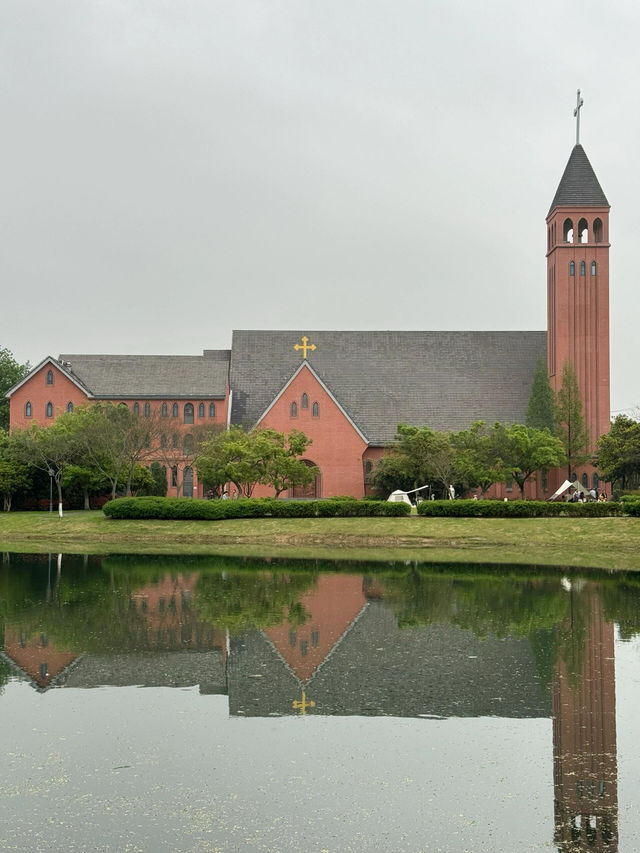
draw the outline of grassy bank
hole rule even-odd
[[[397,559],[429,561],[473,561],[524,564],[580,566],[610,569],[640,570],[640,520],[632,518],[574,519],[532,519],[404,518],[248,519],[219,522],[191,521],[115,521],[105,518],[101,512],[70,512],[62,519],[47,513],[0,514],[0,550],[21,552],[114,553],[171,553],[175,554],[232,553],[250,556],[276,556],[338,558],[386,560]]]

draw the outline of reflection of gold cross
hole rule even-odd
[[[300,710],[301,714],[306,714],[306,708],[315,708],[315,702],[312,700],[307,701],[305,692],[306,691],[302,690],[302,697],[300,701],[296,700],[292,701],[292,707],[297,710]]]
[[[303,359],[307,359],[307,350],[313,351],[317,348],[315,344],[308,344],[309,338],[306,336],[302,336],[302,344],[297,344],[293,346],[296,351],[303,350]]]

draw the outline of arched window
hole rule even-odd
[[[178,434],[173,432],[172,437],[172,448],[177,449],[178,447]]]
[[[179,409],[178,405],[175,401],[172,406],[172,416],[174,417],[178,417],[179,415]]]
[[[567,217],[563,224],[563,241],[569,243],[573,243],[573,223],[571,219]]]
[[[183,451],[185,455],[189,455],[193,453],[194,447],[194,439],[192,434],[186,434],[183,439]]]
[[[570,478],[572,483],[575,483],[577,479],[577,474],[576,476],[575,472],[571,474],[571,478]]]
[[[312,406],[312,417],[318,417],[319,415],[319,406],[318,402],[314,402]]]
[[[161,436],[160,440],[160,444],[161,448],[166,448],[167,446],[167,441],[166,434],[162,433]]]
[[[599,477],[598,475],[595,471],[592,476],[592,485],[593,489],[598,490],[599,486]]]
[[[52,402],[48,402],[46,405],[46,417],[50,418],[53,417],[53,406]]]
[[[575,276],[575,263],[572,259],[569,264],[569,275],[571,276]]]
[[[133,405],[133,410],[134,414],[139,415],[139,404],[136,400]]]
[[[588,488],[588,476],[586,472],[583,472],[581,479],[582,484],[584,488]]]
[[[303,409],[307,409],[308,407],[308,396],[306,392],[302,394],[301,399],[301,408]]]
[[[580,264],[580,276],[585,276],[586,272],[586,265],[585,261],[581,261]]]
[[[151,411],[150,403],[149,402],[145,402],[144,407],[144,416],[146,417],[150,417]]]
[[[68,413],[72,413],[74,411],[74,407],[73,402],[69,401],[67,405],[66,409]]]
[[[215,418],[215,405],[212,401],[209,405],[209,418]]]
[[[162,405],[161,409],[161,413],[162,417],[167,417],[168,415],[168,406],[166,402],[163,402]]]
[[[291,403],[290,408],[290,413],[291,417],[297,417],[297,404],[295,401]]]
[[[603,225],[602,221],[599,217],[594,220],[593,227],[594,241],[598,243],[603,241]]]
[[[205,414],[205,406],[204,402],[200,402],[198,408],[198,417],[200,418],[204,418]]]
[[[588,243],[588,225],[586,219],[581,218],[579,222],[578,227],[579,243]]]
[[[188,403],[184,405],[184,424],[194,424],[194,407],[192,403]]]
[[[594,259],[591,263],[591,275],[594,276],[596,275],[597,269],[597,265]]]
[[[173,466],[171,469],[171,486],[176,487],[178,483],[178,470],[177,466]]]
[[[32,415],[32,405],[30,401],[27,401],[25,405],[25,416],[27,417],[31,417]]]
[[[47,371],[46,378],[46,384],[49,385],[53,385],[54,381],[54,377],[53,372],[51,369]]]

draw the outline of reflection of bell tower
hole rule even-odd
[[[577,376],[582,398],[585,422],[588,427],[592,447],[600,435],[610,430],[609,330],[609,204],[580,142],[578,129],[576,142],[553,200],[547,218],[547,348],[548,368],[552,389],[557,393],[562,383],[562,373],[565,362],[570,362]],[[577,119],[582,102],[578,96]]]
[[[553,731],[555,842],[560,853],[581,853],[587,851],[614,853],[618,850],[618,815],[615,692],[614,625],[603,621],[599,597],[585,589],[587,614],[580,671],[574,679],[567,671],[566,664],[561,659],[556,665],[553,682]],[[579,631],[568,625],[569,641],[582,643]]]

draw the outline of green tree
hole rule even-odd
[[[554,395],[549,380],[547,365],[545,360],[541,358],[537,361],[534,374],[531,393],[528,405],[525,425],[539,429],[548,429],[552,434],[556,434],[556,419]]]
[[[154,455],[155,423],[152,419],[142,418],[124,405],[115,405],[108,403],[77,409],[74,413],[61,415],[55,423],[68,419],[84,464],[96,469],[106,477],[110,486],[112,499],[114,498],[119,484],[123,485],[127,494],[131,494],[131,487],[135,466],[142,463]]]
[[[492,430],[495,458],[500,459],[504,472],[517,483],[520,489],[522,499],[525,499],[525,483],[534,473],[542,469],[558,467],[564,460],[565,456],[561,440],[546,429],[540,430],[519,424],[507,427],[497,422]]]
[[[484,421],[478,421],[473,423],[469,430],[464,430],[451,435],[451,442],[456,454],[456,460],[457,478],[466,489],[480,487],[482,495],[495,483],[504,479],[504,468],[491,433],[487,429]]]
[[[108,480],[98,469],[76,464],[70,464],[65,469],[62,476],[62,486],[65,488],[76,488],[81,491],[83,498],[83,507],[86,511],[90,509],[90,493],[95,493],[103,491],[108,487]]]
[[[167,478],[166,469],[157,461],[151,462],[150,470],[154,483],[153,488],[150,494],[158,496],[166,496],[167,492]]]
[[[596,451],[597,465],[601,478],[615,485],[619,485],[622,490],[636,487],[640,482],[640,422],[625,415],[618,415],[613,422],[609,432],[599,438]]]
[[[589,447],[590,443],[588,429],[584,420],[582,400],[576,373],[571,363],[567,361],[564,365],[562,375],[562,383],[556,398],[555,414],[557,433],[561,440],[567,465],[567,478],[570,478],[575,466],[585,463],[590,459]]]
[[[314,480],[318,473],[317,467],[306,464],[301,458],[312,441],[299,430],[293,430],[286,436],[273,430],[263,430],[256,433],[255,439],[264,449],[264,473],[261,483],[274,487],[276,499],[284,491],[290,488],[308,485]]]
[[[10,512],[12,499],[17,492],[28,489],[32,479],[30,466],[21,458],[15,435],[0,431],[0,494],[2,498],[4,512]]]
[[[9,427],[9,400],[5,398],[5,393],[27,375],[30,369],[29,363],[20,365],[15,359],[12,353],[6,348],[0,347],[0,430],[8,431]]]
[[[415,487],[415,473],[410,459],[396,448],[391,448],[376,464],[371,476],[372,485],[384,495],[388,495],[397,490],[408,491]]]
[[[63,502],[62,483],[65,472],[68,467],[81,461],[80,450],[71,423],[71,415],[63,414],[52,424],[46,428],[34,423],[29,429],[14,431],[16,452],[18,458],[50,476],[56,487],[58,499],[58,513],[61,518],[63,514]]]
[[[307,465],[299,458],[311,442],[303,433],[294,430],[288,436],[269,429],[246,432],[240,427],[231,427],[228,431],[217,434],[202,443],[196,464],[200,478],[209,486],[217,490],[229,482],[233,482],[239,493],[247,497],[251,496],[257,484],[274,486],[276,497],[283,491],[292,486],[310,483],[316,475],[318,469]]]

